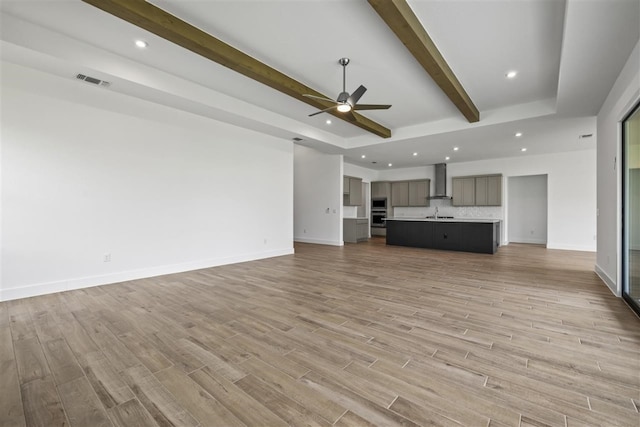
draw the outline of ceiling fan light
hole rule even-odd
[[[347,103],[342,103],[337,106],[337,110],[340,112],[347,112],[351,111],[352,107]]]

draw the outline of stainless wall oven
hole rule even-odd
[[[386,228],[386,223],[384,219],[387,215],[387,198],[372,198],[371,215],[371,227],[380,228]]]
[[[384,213],[376,212],[372,211],[372,214],[371,227],[384,228],[386,228],[386,223],[384,219],[385,217],[386,219],[386,212]]]

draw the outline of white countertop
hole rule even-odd
[[[449,219],[441,218],[436,219],[434,218],[428,218],[420,217],[422,218],[402,217],[392,217],[390,218],[385,218],[385,220],[390,221],[411,221],[434,222],[462,222],[485,223],[497,223],[501,221],[500,219],[490,218],[492,219],[472,218],[453,218]]]
[[[368,220],[368,218],[366,217],[345,217],[342,219],[349,220]]]

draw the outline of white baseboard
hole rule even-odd
[[[607,286],[610,290],[615,296],[620,297],[621,295],[618,290],[616,283],[616,281],[611,278],[600,266],[596,264],[594,271]]]
[[[547,242],[546,240],[542,239],[534,239],[520,238],[516,238],[514,239],[510,239],[511,244],[512,243],[516,243],[535,244],[546,244]]]
[[[177,273],[261,259],[293,254],[295,250],[291,248],[254,253],[204,260],[127,271],[103,275],[78,278],[73,278],[68,280],[35,284],[20,287],[0,289],[0,301],[6,301],[65,291],[73,290],[102,285],[118,283],[120,282]]]
[[[547,245],[547,249],[572,250],[573,251],[596,252],[597,250],[595,244],[587,246],[579,245],[570,245],[554,243],[549,243],[548,241]]]
[[[317,244],[325,245],[338,246],[344,246],[344,243],[341,239],[341,241],[335,241],[320,239],[316,239],[304,238],[294,237],[294,242],[306,243]]]

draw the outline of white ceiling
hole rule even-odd
[[[313,0],[151,1],[158,6],[333,99],[340,92],[342,75],[337,60],[346,56],[352,60],[347,69],[347,91],[352,91],[361,83],[369,89],[360,102],[393,104],[390,110],[361,113],[391,129],[393,137],[385,140],[329,115],[306,117],[316,109],[164,40],[78,0],[2,0],[1,59],[70,79],[80,72],[112,82],[111,90],[282,137],[303,137],[302,144],[345,155],[345,161],[373,168],[404,167],[595,148],[596,115],[628,56],[640,38],[640,0],[409,0],[411,7],[480,111],[480,123],[469,124],[365,0]],[[138,38],[150,43],[144,51],[132,44]],[[504,73],[513,69],[519,71],[516,79],[507,80]],[[594,134],[593,138],[578,139],[582,134]]]

